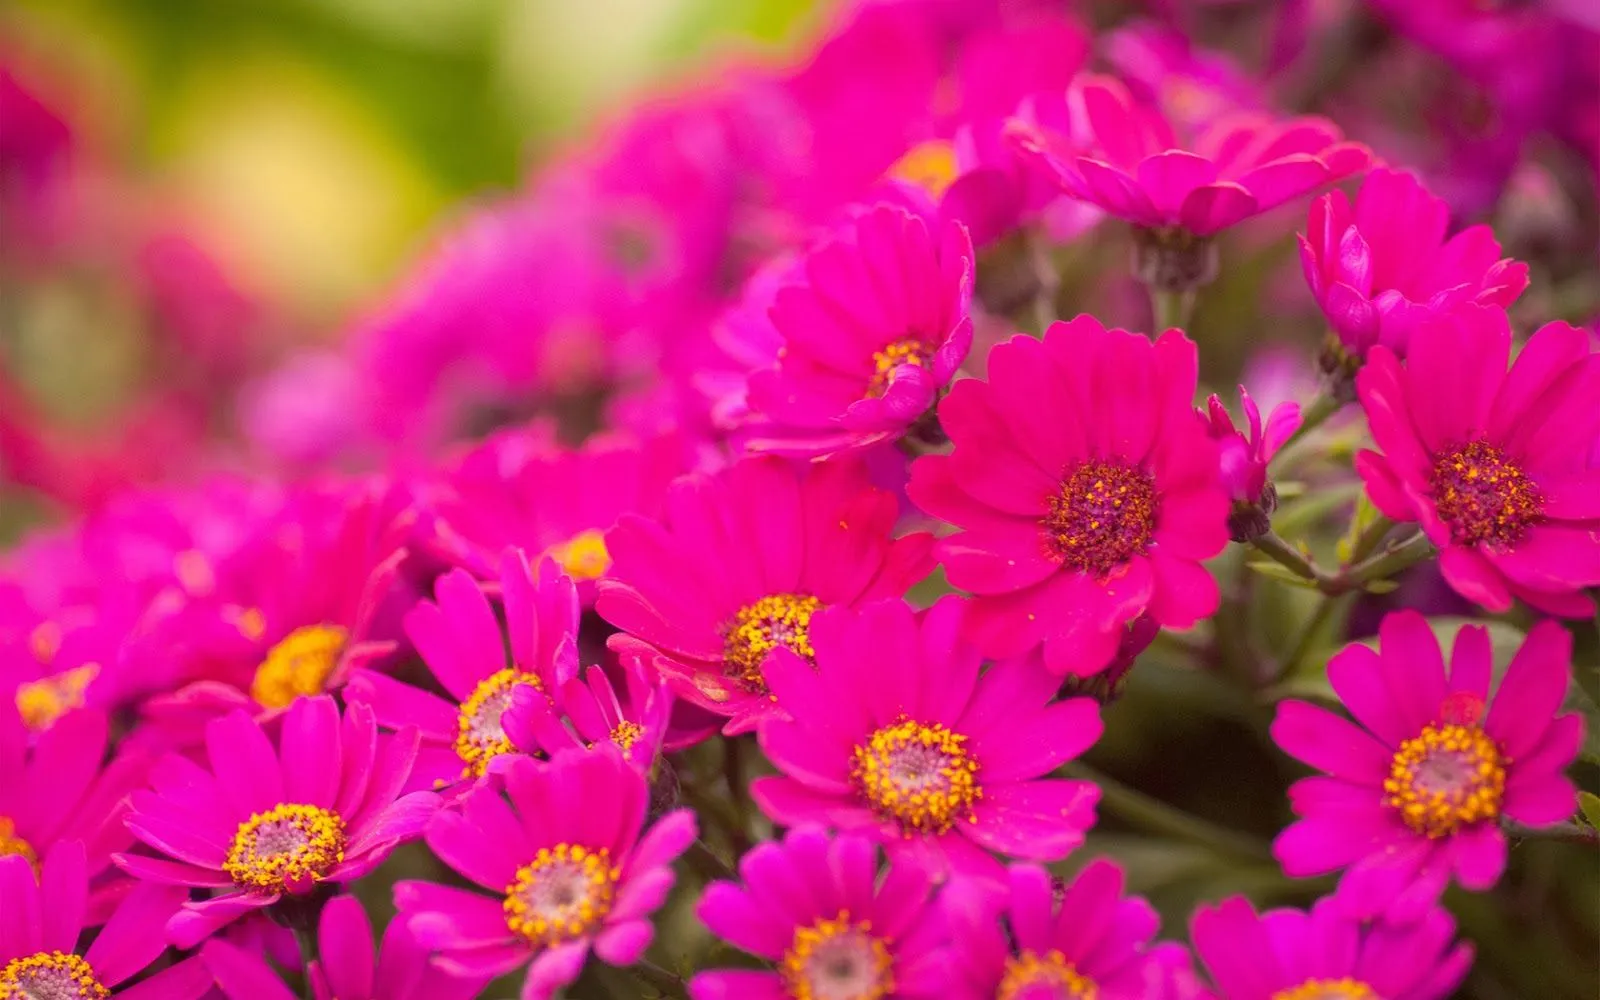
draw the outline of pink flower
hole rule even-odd
[[[1363,925],[1350,919],[1329,899],[1320,900],[1309,912],[1291,909],[1272,910],[1259,915],[1244,897],[1233,897],[1214,907],[1201,907],[1192,919],[1192,936],[1197,952],[1217,985],[1219,1000],[1310,1000],[1325,997],[1394,1000],[1443,1000],[1451,995],[1470,969],[1474,950],[1469,943],[1453,943],[1455,923],[1445,910],[1431,907],[1420,921],[1406,926],[1381,923]]]
[[[1054,703],[1058,680],[1033,658],[1003,661],[980,676],[981,656],[956,638],[964,605],[954,596],[943,599],[921,619],[901,602],[887,601],[820,614],[812,622],[815,668],[786,649],[769,658],[765,675],[789,718],[767,718],[759,729],[759,744],[782,776],[756,779],[750,795],[779,826],[813,822],[881,841],[896,863],[919,865],[940,881],[951,872],[998,880],[1002,869],[989,852],[1032,860],[1059,860],[1080,844],[1093,819],[1099,789],[1089,782],[1048,779],[1044,777],[1091,746],[1101,733],[1098,705],[1086,697]]]
[[[767,655],[779,646],[810,657],[809,621],[822,608],[902,595],[932,569],[932,536],[920,532],[892,538],[899,505],[893,494],[869,485],[866,467],[854,461],[832,460],[802,470],[780,458],[748,458],[713,476],[697,474],[679,480],[670,491],[662,523],[625,515],[606,539],[615,564],[601,585],[596,607],[600,615],[625,634],[611,637],[610,646],[624,656],[640,656],[687,702],[729,719],[728,733],[750,731],[759,718],[776,710],[762,675]]]
[[[1503,310],[1468,304],[1415,329],[1404,368],[1392,349],[1376,346],[1357,379],[1357,390],[1379,451],[1362,451],[1355,463],[1374,506],[1397,522],[1416,522],[1441,551],[1440,567],[1452,588],[1491,611],[1506,611],[1517,597],[1546,614],[1583,618],[1595,608],[1583,589],[1600,583],[1600,470],[1585,469],[1585,460],[1600,426],[1600,355],[1593,354],[1585,332],[1560,322],[1548,324],[1535,333],[1507,373],[1512,334]]]
[[[416,756],[417,738],[414,728],[380,739],[370,710],[355,704],[342,716],[330,695],[298,699],[282,717],[277,747],[251,716],[239,710],[208,723],[205,734],[206,768],[179,754],[167,754],[151,770],[152,791],[133,793],[127,825],[132,834],[166,858],[120,853],[114,861],[135,878],[163,885],[219,890],[201,902],[189,902],[167,923],[168,938],[180,947],[191,947],[239,918],[290,897],[308,895],[322,884],[349,883],[375,869],[399,843],[417,836],[437,808],[438,798],[427,791],[401,796]]]
[[[1300,407],[1293,401],[1281,403],[1270,414],[1264,425],[1257,406],[1242,384],[1239,388],[1240,401],[1248,424],[1248,435],[1236,431],[1231,417],[1217,395],[1209,396],[1206,410],[1201,412],[1208,434],[1218,447],[1220,477],[1234,504],[1229,519],[1230,534],[1235,541],[1246,542],[1264,533],[1270,526],[1270,516],[1277,507],[1277,495],[1266,479],[1267,466],[1280,447],[1291,437],[1301,424]]]
[[[316,1000],[472,1000],[486,984],[486,977],[465,978],[453,976],[429,962],[429,953],[419,945],[402,920],[391,920],[374,957],[372,926],[356,897],[344,894],[326,902],[317,927],[318,959],[311,962],[308,973]],[[258,952],[215,937],[203,945],[200,956],[216,980],[217,987],[228,1000],[298,1000],[296,995]]]
[[[524,754],[550,756],[564,749],[584,749],[607,740],[615,744],[638,773],[651,778],[665,743],[675,749],[687,743],[672,727],[673,696],[662,681],[650,679],[641,663],[633,661],[622,670],[628,697],[621,699],[606,670],[597,664],[585,668],[582,677],[571,677],[550,695],[525,684],[513,689],[510,705],[501,722],[512,747]],[[705,734],[696,731],[691,742],[698,742]]]
[[[1416,325],[1465,301],[1507,308],[1528,285],[1528,265],[1500,257],[1500,246],[1488,225],[1474,225],[1445,240],[1450,213],[1445,201],[1429,193],[1411,173],[1381,169],[1367,175],[1353,205],[1342,191],[1333,191],[1311,204],[1305,236],[1300,237],[1301,259],[1307,282],[1333,329],[1336,364],[1358,366],[1373,345],[1381,343],[1403,358]]]
[[[935,239],[924,219],[893,205],[879,205],[861,214],[804,259],[804,282],[777,291],[771,311],[772,322],[785,343],[774,366],[750,375],[747,398],[753,422],[745,445],[751,450],[820,457],[897,439],[927,412],[967,356],[974,335],[969,311],[975,275],[974,252],[964,226],[948,223]]]
[[[1421,615],[1408,609],[1388,614],[1380,628],[1380,650],[1352,644],[1328,662],[1329,681],[1358,724],[1298,700],[1280,703],[1271,733],[1284,751],[1328,775],[1297,781],[1289,795],[1300,820],[1280,834],[1274,849],[1287,874],[1298,878],[1347,869],[1337,893],[1353,914],[1407,921],[1433,903],[1452,876],[1466,888],[1482,891],[1497,883],[1507,861],[1502,816],[1533,827],[1565,821],[1576,810],[1575,786],[1562,772],[1577,754],[1584,724],[1577,714],[1557,716],[1568,686],[1572,639],[1556,622],[1536,625],[1514,657],[1491,701],[1492,652],[1486,628],[1470,626],[1458,632],[1447,670],[1438,641]]]
[[[1181,137],[1160,111],[1137,102],[1122,83],[1110,77],[1090,75],[1076,81],[1073,88],[1093,141],[1086,149],[1063,136],[1020,127],[1012,133],[1019,148],[1070,196],[1090,202],[1140,228],[1163,234],[1177,230],[1201,239],[1365,168],[1371,156],[1365,146],[1345,141],[1335,124],[1313,116],[1278,121],[1252,112],[1219,116],[1200,128],[1192,138]]]
[[[721,880],[708,886],[695,912],[714,934],[742,950],[776,965],[772,970],[716,970],[697,973],[688,987],[693,1000],[786,1000],[832,996],[907,1000],[943,998],[978,1000],[977,993],[953,992],[947,926],[932,897],[933,882],[921,868],[891,861],[887,874],[879,878],[877,849],[870,839],[847,834],[831,838],[815,826],[791,830],[782,840],[760,844],[741,859],[739,867],[744,885]]]
[[[139,885],[128,894],[86,948],[79,947],[84,931],[98,923],[87,915],[88,876],[82,843],[73,840],[56,845],[36,868],[29,858],[0,855],[0,998],[118,998],[122,1000],[197,1000],[211,989],[211,975],[197,958],[183,959],[125,989],[115,989],[153,965],[167,947],[162,928],[186,897],[183,889],[162,885]]]
[[[592,751],[567,751],[548,763],[519,756],[504,771],[505,793],[482,784],[468,794],[458,811],[440,812],[426,830],[427,844],[442,861],[477,888],[457,888],[420,881],[400,881],[394,888],[399,917],[440,969],[458,976],[497,977],[532,962],[521,996],[526,1000],[546,1000],[578,976],[591,950],[605,963],[625,967],[639,960],[655,936],[650,916],[662,904],[675,881],[670,864],[688,848],[698,832],[693,815],[685,809],[669,813],[641,834],[649,799],[645,782],[612,747],[603,744]]]
[[[1112,663],[1127,624],[1146,612],[1162,627],[1186,628],[1217,610],[1218,586],[1200,563],[1227,545],[1229,498],[1218,481],[1217,451],[1190,408],[1197,380],[1196,346],[1175,329],[1152,343],[1139,334],[1107,329],[1088,315],[1051,326],[1042,341],[1019,335],[990,352],[988,380],[959,381],[939,407],[940,422],[955,444],[950,454],[922,457],[914,464],[908,493],[919,508],[965,530],[939,541],[936,552],[952,584],[975,595],[967,623],[974,641],[990,656],[1015,656],[1043,641],[1045,662],[1056,674],[1092,675]]]
[[[1036,865],[1011,865],[1003,892],[966,884],[953,884],[942,901],[950,916],[952,937],[962,945],[952,950],[959,977],[975,995],[985,997],[1100,997],[1106,1000],[1145,1000],[1153,973],[1150,943],[1160,924],[1156,911],[1141,897],[1124,897],[1124,873],[1115,863],[1101,859],[1091,862],[1061,888],[1050,872]]]
[[[425,489],[417,538],[428,551],[485,579],[494,578],[502,550],[511,545],[526,550],[535,561],[549,556],[577,583],[585,605],[593,602],[596,583],[611,567],[603,536],[623,513],[657,516],[671,480],[688,469],[684,443],[672,434],[640,438],[618,435],[597,435],[572,450],[556,444],[550,427],[538,424],[497,432],[467,454],[439,482]]]
[[[416,728],[421,740],[415,773],[422,786],[439,787],[482,777],[498,758],[514,750],[502,720],[519,688],[531,688],[546,700],[577,674],[577,633],[579,609],[574,584],[546,560],[536,577],[520,550],[508,548],[501,558],[500,584],[510,645],[486,594],[468,572],[453,569],[436,581],[434,601],[420,601],[405,618],[405,628],[429,672],[449,699],[374,670],[359,670],[350,678],[349,700],[369,706],[378,723],[389,729]]]

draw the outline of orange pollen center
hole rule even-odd
[[[817,598],[803,594],[781,593],[767,596],[741,608],[724,628],[724,658],[727,673],[742,680],[755,691],[764,692],[766,688],[761,668],[768,654],[781,645],[811,662],[815,654],[809,636],[809,625],[812,615],[823,606]]]
[[[1430,480],[1438,516],[1449,528],[1453,542],[1462,545],[1483,545],[1504,549],[1518,544],[1528,528],[1542,520],[1544,499],[1537,485],[1494,445],[1478,439],[1458,448],[1445,450],[1436,456]]]
[[[868,398],[881,398],[890,388],[902,367],[908,365],[920,368],[927,368],[931,361],[933,352],[922,340],[913,337],[894,342],[873,354],[874,371],[868,389]]]
[[[472,693],[460,706],[458,714],[458,734],[453,748],[463,763],[462,778],[481,777],[492,759],[512,751],[513,746],[502,725],[503,715],[511,705],[514,688],[521,684],[543,691],[542,683],[535,674],[510,667],[499,670],[480,681]]]
[[[1379,994],[1364,982],[1348,977],[1337,979],[1312,979],[1291,988],[1274,993],[1271,1000],[1382,1000]]]
[[[1094,460],[1081,463],[1066,480],[1058,493],[1049,498],[1049,511],[1042,520],[1046,546],[1053,555],[1070,568],[1103,576],[1147,549],[1154,535],[1159,499],[1153,476],[1139,468],[1115,461]]]
[[[634,744],[644,733],[643,727],[632,721],[622,720],[612,730],[610,734],[611,741],[624,751],[630,750]]]
[[[96,977],[89,963],[79,955],[52,950],[12,959],[0,971],[0,1000],[107,1000],[112,994]]]
[[[1019,955],[1008,959],[1003,978],[995,995],[995,1000],[1016,1000],[1025,994],[1032,1000],[1095,1000],[1099,996],[1096,983],[1076,970],[1060,951],[1052,950],[1042,955],[1030,950],[1025,950]]]
[[[1403,742],[1393,757],[1389,777],[1384,784],[1387,804],[1398,810],[1403,821],[1415,832],[1435,838],[1451,835],[1463,826],[1498,818],[1506,784],[1505,761],[1496,743],[1478,726],[1450,723],[1427,726],[1419,736]]]
[[[82,665],[38,680],[18,685],[14,701],[26,727],[36,732],[47,729],[68,712],[83,706],[85,691],[98,674],[100,665],[91,663]]]
[[[910,149],[890,167],[887,173],[890,178],[908,183],[922,188],[935,198],[940,198],[957,177],[959,171],[954,145],[947,140],[934,139],[922,142]]]
[[[0,814],[0,857],[9,856],[21,856],[35,868],[36,874],[38,869],[38,860],[36,851],[27,840],[17,835],[14,820]]]
[[[836,918],[819,920],[812,925],[797,929],[790,946],[777,968],[788,996],[794,1000],[881,1000],[894,990],[893,958],[883,941],[872,934],[870,921],[852,922],[848,911],[841,911]]]
[[[959,818],[973,819],[973,805],[983,794],[977,778],[979,763],[965,746],[969,738],[938,724],[926,725],[902,716],[893,724],[875,731],[865,743],[854,747],[851,776],[860,794],[881,818],[898,823],[905,835],[944,832]]]
[[[223,867],[239,887],[267,892],[284,892],[323,880],[334,867],[343,861],[346,843],[344,822],[333,810],[306,804],[283,803],[265,812],[254,814],[239,826]]]
[[[587,581],[599,579],[610,569],[611,561],[605,542],[604,531],[590,529],[578,533],[564,543],[552,547],[550,554],[568,576],[577,581]]]
[[[320,694],[332,674],[348,641],[348,632],[342,627],[326,624],[318,624],[296,628],[271,648],[257,669],[251,687],[251,695],[263,707],[274,709],[286,708],[298,698]]]
[[[541,848],[533,861],[519,869],[515,880],[506,890],[503,911],[508,928],[538,948],[554,946],[583,936],[598,926],[611,910],[620,869],[613,866],[607,849],[594,850],[566,843],[559,843],[553,847]]]

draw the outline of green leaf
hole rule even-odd
[[[1287,584],[1307,589],[1316,589],[1314,583],[1300,576],[1278,563],[1270,560],[1251,560],[1246,563],[1251,569],[1263,575]]]
[[[1580,791],[1578,795],[1581,813],[1591,826],[1600,828],[1600,796],[1586,791]]]
[[[1363,588],[1366,592],[1377,595],[1392,593],[1399,588],[1399,581],[1390,579],[1380,579],[1369,581]]]

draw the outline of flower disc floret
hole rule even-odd
[[[814,656],[809,633],[810,618],[823,605],[815,596],[792,593],[779,593],[766,596],[739,609],[725,628],[725,660],[729,675],[737,677],[755,689],[765,690],[761,667],[768,654],[780,645],[810,661]]]
[[[347,630],[336,625],[318,624],[295,629],[270,649],[257,669],[251,685],[251,695],[262,706],[275,709],[286,708],[296,699],[321,693],[329,677],[333,672],[349,638]]]
[[[455,752],[463,763],[462,778],[482,777],[491,760],[513,750],[513,744],[503,729],[502,718],[512,702],[512,692],[517,685],[525,684],[542,690],[542,683],[536,675],[511,666],[495,672],[479,682],[469,697],[460,704],[457,721],[458,734],[454,744]]]
[[[1042,521],[1048,550],[1067,567],[1103,576],[1148,548],[1155,534],[1159,500],[1154,478],[1143,469],[1117,461],[1091,460],[1080,463],[1066,479],[1058,493],[1049,499],[1049,511]]]
[[[902,716],[894,724],[876,730],[865,743],[854,747],[851,774],[861,794],[879,815],[900,825],[904,833],[945,833],[957,819],[972,819],[974,805],[983,795],[977,777],[979,763],[966,746],[968,738],[940,724],[923,724]]]
[[[346,843],[345,824],[337,812],[312,805],[286,803],[253,815],[238,827],[223,868],[239,887],[267,892],[286,892],[290,884],[323,880],[333,868],[344,860]]]
[[[891,954],[883,942],[872,934],[870,921],[852,921],[849,911],[840,911],[836,918],[819,920],[810,926],[798,928],[779,966],[780,975],[789,996],[795,1000],[883,1000],[894,988]]]
[[[107,1000],[112,994],[96,977],[88,962],[79,955],[51,950],[13,959],[0,972],[0,1000]]]
[[[611,910],[616,887],[621,875],[619,868],[612,866],[609,849],[596,850],[563,842],[552,847],[541,848],[533,861],[519,869],[515,880],[507,889],[503,906],[507,927],[537,947],[549,947],[584,936],[599,926]]]
[[[1004,975],[995,994],[996,1000],[1015,1000],[1025,995],[1029,997],[1048,997],[1054,1000],[1097,1000],[1100,992],[1095,982],[1081,973],[1060,951],[1051,950],[1042,954],[1031,950],[1023,950],[1020,954],[1007,960]]]
[[[869,398],[881,398],[892,384],[900,367],[904,364],[926,369],[931,362],[933,351],[922,339],[913,337],[894,341],[872,355],[874,371],[867,393]]]
[[[1438,515],[1449,527],[1453,541],[1462,545],[1486,545],[1501,549],[1512,547],[1520,541],[1529,527],[1540,522],[1543,515],[1543,497],[1536,483],[1495,445],[1483,440],[1474,440],[1462,446],[1443,450],[1435,458],[1431,476],[1431,483]]]
[[[1427,726],[1419,736],[1403,742],[1394,756],[1388,780],[1383,785],[1387,804],[1397,810],[1405,824],[1416,832],[1435,839],[1451,835],[1466,825],[1498,819],[1505,791],[1506,775],[1502,754],[1493,739],[1479,727],[1453,724]]]
[[[1380,995],[1364,982],[1350,977],[1345,977],[1338,979],[1312,979],[1290,989],[1281,990],[1273,995],[1271,1000],[1381,1000]]]

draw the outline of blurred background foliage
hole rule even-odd
[[[389,281],[446,212],[459,210],[464,199],[509,188],[550,149],[575,140],[642,93],[697,72],[713,72],[719,54],[771,52],[817,23],[813,0],[49,0],[11,0],[0,6],[0,43],[85,123],[85,140],[95,155],[158,189],[173,211],[201,230],[245,280],[313,329],[329,330]]]

